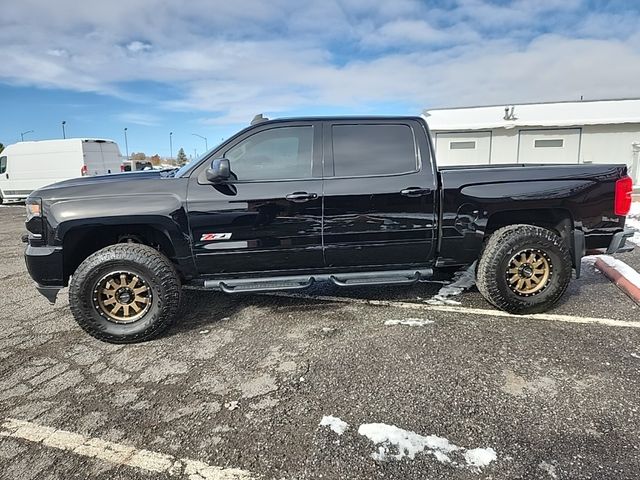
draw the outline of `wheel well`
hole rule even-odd
[[[128,242],[144,244],[157,249],[170,259],[175,259],[175,251],[171,242],[166,233],[162,229],[151,226],[135,225],[110,225],[108,226],[99,226],[77,227],[66,233],[63,240],[64,264],[64,278],[68,278],[87,257],[106,246]]]
[[[564,209],[533,209],[529,210],[520,210],[504,211],[498,212],[490,216],[485,231],[485,241],[493,233],[497,230],[508,225],[519,224],[527,224],[546,228],[558,234],[570,246],[571,231],[573,230],[573,219],[569,211]]]

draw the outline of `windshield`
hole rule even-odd
[[[195,161],[187,163],[181,167],[176,169],[169,172],[170,176],[176,177],[180,177],[184,175],[186,173],[194,166],[196,162]]]
[[[221,143],[210,149],[184,165],[182,167],[169,171],[167,176],[174,177],[181,177],[185,175],[197,164],[205,157],[215,150],[219,148],[222,142]]]

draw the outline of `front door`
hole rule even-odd
[[[437,220],[434,207],[437,190],[436,180],[425,129],[419,121],[411,119],[358,121],[348,120],[328,122],[325,127],[324,241],[327,267],[342,268],[362,266],[378,267],[421,265],[429,263],[434,249]]]
[[[206,179],[205,170],[211,163],[209,159],[190,176],[188,196],[188,211],[197,267],[201,274],[223,274],[253,272],[289,272],[323,267],[322,232],[321,125],[312,122],[285,122],[254,127],[212,154],[211,158],[229,158],[233,179],[221,185],[212,185]]]

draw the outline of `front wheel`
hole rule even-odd
[[[483,296],[495,306],[505,311],[518,314],[537,313],[546,311],[558,301],[566,290],[571,278],[572,266],[570,253],[564,241],[556,233],[544,228],[525,224],[508,226],[498,230],[491,235],[479,260],[477,272],[477,287]]]
[[[103,341],[114,343],[134,343],[151,339],[159,335],[173,323],[180,303],[181,289],[180,279],[172,263],[161,253],[146,245],[128,243],[109,246],[96,252],[83,261],[74,274],[69,287],[69,296],[71,311],[78,324],[89,334]]]

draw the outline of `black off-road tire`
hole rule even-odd
[[[478,263],[476,278],[477,288],[485,299],[501,310],[517,314],[541,313],[547,310],[557,303],[568,287],[572,274],[572,264],[570,252],[562,238],[550,230],[540,227],[524,224],[519,224],[501,228],[492,234],[485,246]],[[551,272],[545,288],[538,293],[527,296],[514,292],[510,286],[507,276],[511,259],[520,252],[529,249],[543,252],[551,266]]]
[[[119,344],[141,342],[157,337],[174,323],[181,299],[181,284],[179,276],[170,260],[153,248],[142,244],[124,243],[106,247],[96,252],[83,261],[73,275],[69,288],[69,302],[72,313],[76,321],[87,333],[102,341]],[[150,289],[153,297],[148,311],[140,318],[130,323],[116,323],[108,318],[94,303],[96,285],[100,280],[111,272],[127,271],[140,277]]]

